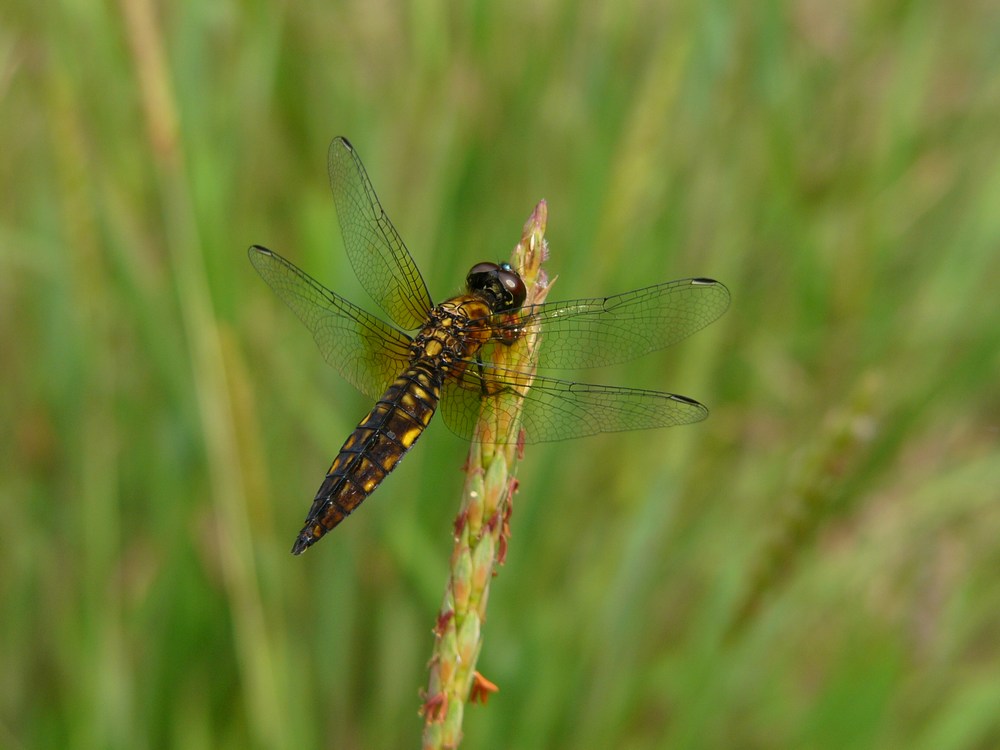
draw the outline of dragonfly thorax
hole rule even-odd
[[[490,330],[485,324],[492,312],[488,303],[481,296],[461,295],[441,303],[432,310],[428,322],[415,336],[411,345],[411,360],[432,360],[447,369],[453,363],[473,356],[490,337]]]

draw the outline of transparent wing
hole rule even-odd
[[[601,367],[630,360],[676,343],[711,323],[724,313],[730,302],[729,290],[721,283],[712,279],[691,278],[668,282],[608,297],[551,302],[522,309],[520,321],[509,319],[501,324],[491,323],[496,340],[509,340],[519,332],[540,331],[541,337],[537,367],[561,369]]]
[[[425,283],[412,257],[381,205],[360,159],[347,138],[337,137],[330,144],[328,159],[329,178],[347,255],[360,282],[371,297],[397,325],[406,330],[416,329],[424,323],[433,305]]]
[[[373,399],[380,398],[390,383],[408,366],[410,337],[359,308],[328,289],[290,262],[268,249],[253,245],[249,250],[250,261],[262,278],[308,327],[326,361],[357,389]]]
[[[517,409],[521,411],[524,442],[529,443],[556,441],[607,432],[659,428],[697,422],[708,417],[708,408],[694,400],[674,394],[628,388],[578,383],[536,376],[531,380],[527,374],[511,370],[497,370],[486,365],[466,370],[462,377],[446,382],[439,409],[447,426],[460,437],[471,439],[481,412],[488,418],[497,415],[512,416]]]

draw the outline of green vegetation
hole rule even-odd
[[[323,160],[331,137],[349,135],[438,300],[456,291],[472,263],[507,257],[537,199],[547,198],[554,298],[598,296],[683,276],[714,276],[729,285],[734,303],[723,319],[678,347],[580,379],[675,391],[706,402],[713,416],[696,426],[532,446],[520,466],[507,562],[493,585],[479,668],[501,691],[465,716],[466,748],[990,748],[1000,746],[1000,394],[1000,12],[989,3],[670,3],[471,5],[274,4],[13,3],[0,23],[0,332],[4,385],[0,408],[0,748],[414,748],[423,727],[417,714],[446,574],[466,447],[439,423],[352,519],[299,559],[288,551],[333,453],[370,405],[326,366],[305,329],[255,274],[245,255],[251,242],[271,247],[359,304],[368,304],[343,255]]]

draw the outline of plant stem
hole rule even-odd
[[[518,484],[514,477],[521,450],[518,394],[506,394],[494,397],[507,400],[503,408],[483,408],[466,464],[467,475],[460,510],[455,521],[455,541],[444,599],[434,628],[435,643],[430,665],[430,677],[421,712],[425,720],[423,747],[427,749],[457,748],[461,740],[465,702],[485,701],[498,688],[476,671],[491,580],[506,557],[513,494]],[[543,302],[550,285],[540,265],[548,254],[544,237],[547,215],[546,203],[542,200],[535,208],[512,255],[511,265],[518,271],[527,288],[526,306]],[[496,346],[489,363],[531,373],[539,337],[529,333],[509,346]]]

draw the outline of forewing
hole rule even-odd
[[[518,371],[502,371],[485,366],[467,370],[461,378],[447,382],[444,388],[440,408],[444,421],[453,432],[466,439],[472,439],[477,418],[493,419],[497,414],[512,415],[520,409],[524,443],[537,443],[562,440],[608,432],[660,428],[696,422],[708,417],[708,408],[694,400],[674,394],[628,388],[577,383],[537,376],[532,379]],[[505,383],[498,392],[498,383]]]
[[[382,207],[360,159],[347,138],[337,137],[330,144],[328,158],[329,178],[347,255],[360,282],[371,297],[397,325],[406,330],[416,329],[424,323],[432,306],[430,295],[413,259]]]
[[[720,282],[703,278],[691,278],[668,282],[609,297],[556,302],[523,308],[520,322],[507,323],[494,334],[497,339],[509,338],[517,333],[538,330],[541,334],[537,367],[560,369],[601,367],[627,361],[676,343],[711,323],[723,314],[729,305],[729,290]]]
[[[410,338],[406,335],[329,290],[296,266],[276,253],[259,246],[249,248],[250,261],[262,278],[308,327],[326,361],[357,389],[373,399],[380,397],[389,385],[407,366]]]

